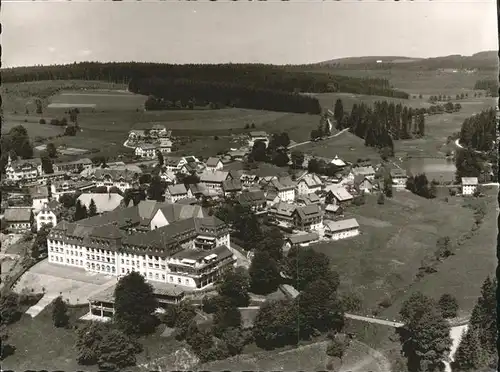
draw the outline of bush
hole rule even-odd
[[[42,119],[39,120],[39,124],[46,124],[46,120],[42,118]]]
[[[443,294],[440,298],[438,302],[439,307],[444,318],[448,319],[451,318],[455,318],[457,315],[459,307],[458,304],[457,299],[453,296],[449,294]]]
[[[364,195],[359,195],[355,197],[354,196],[352,203],[356,206],[360,206],[365,204],[365,199]]]

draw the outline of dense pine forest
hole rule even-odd
[[[393,140],[406,139],[425,136],[425,109],[416,109],[391,102],[385,101],[377,101],[372,108],[363,103],[353,105],[350,114],[344,114],[342,106],[342,102],[339,98],[335,104],[334,115],[337,129],[349,128],[352,133],[365,140],[365,145],[380,148],[388,148],[393,152]]]
[[[497,80],[489,79],[485,79],[487,80],[480,80],[476,81],[474,88],[474,90],[484,90],[488,92],[486,93],[490,95],[493,97],[498,97],[498,93],[499,85]]]
[[[192,81],[199,82],[214,82],[238,85],[256,89],[265,89],[296,93],[314,93],[341,92],[357,94],[377,95],[407,99],[409,95],[404,92],[393,90],[388,80],[377,78],[358,78],[334,75],[326,73],[300,71],[297,67],[256,64],[228,64],[206,65],[200,64],[180,65],[153,63],[137,63],[133,62],[111,63],[84,62],[65,65],[40,66],[11,68],[2,70],[3,83],[49,80],[96,80],[120,83],[128,83],[133,79],[137,81],[141,79],[154,77],[164,79]]]
[[[491,150],[493,148],[496,137],[496,113],[494,109],[490,109],[468,118],[463,122],[460,133],[460,144],[464,147],[486,152]]]
[[[154,78],[130,81],[129,90],[134,93],[146,95],[150,95],[145,104],[145,110],[163,110],[175,108],[192,108],[196,106],[209,106],[213,109],[229,107],[287,112],[317,114],[321,113],[321,106],[316,98],[306,95],[275,90],[257,88],[225,83],[192,81],[179,79],[175,80],[165,80]]]

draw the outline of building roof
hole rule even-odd
[[[189,259],[197,261],[200,261],[210,255],[215,254],[219,260],[232,256],[233,254],[229,248],[225,244],[209,250],[189,249],[183,250],[173,255],[172,258],[181,260],[184,259]]]
[[[268,137],[268,134],[264,131],[253,131],[249,132],[250,137]]]
[[[135,129],[131,130],[130,129],[129,134],[143,135],[142,136],[146,135],[145,134],[145,130]]]
[[[108,212],[113,210],[120,206],[121,201],[123,200],[123,196],[119,194],[115,193],[104,193],[100,194],[94,193],[83,193],[77,199],[88,209],[93,199],[98,213]]]
[[[462,185],[478,185],[478,178],[476,177],[462,177],[461,179]]]
[[[291,178],[287,176],[288,177],[282,177],[278,179],[274,179],[269,183],[279,191],[283,191],[293,189],[295,188],[296,184]]]
[[[240,180],[238,179],[227,179],[229,180],[225,180],[222,185],[224,192],[230,192],[241,191],[242,189],[242,185]]]
[[[395,178],[398,177],[407,177],[407,171],[403,169],[398,168],[394,168],[390,170],[390,173],[391,177]]]
[[[216,157],[209,157],[207,161],[205,163],[207,167],[216,167],[221,160],[220,158]]]
[[[41,164],[41,159],[39,158],[34,158],[32,159],[20,159],[13,161],[12,162],[12,166],[15,168],[20,167],[24,165],[29,165],[40,166]]]
[[[175,167],[179,166],[179,164],[183,159],[182,157],[178,157],[168,156],[169,157],[164,157],[164,165],[167,166]]]
[[[309,174],[307,174],[301,178],[299,182],[305,182],[308,187],[313,187],[322,186],[323,184],[322,180],[315,174],[307,173]]]
[[[182,195],[187,194],[188,191],[187,190],[184,184],[178,184],[174,185],[168,185],[167,187],[168,193],[172,196]]]
[[[351,219],[340,220],[338,221],[324,220],[324,224],[327,229],[333,232],[340,231],[353,228],[359,228],[359,224],[355,218],[351,218]]]
[[[200,206],[196,205],[189,205],[173,203],[169,203],[161,206],[156,213],[161,210],[161,212],[169,223],[173,222],[178,220],[191,218],[196,217],[200,218],[207,217],[208,213]]]
[[[213,171],[215,172],[209,171],[205,171],[207,172],[203,172],[200,176],[200,182],[217,183],[221,183],[227,179],[229,174],[228,172],[224,171]]]
[[[318,217],[322,215],[322,211],[319,205],[317,204],[311,204],[304,206],[300,207],[296,207],[295,211],[299,216],[302,219],[306,219]]]
[[[310,204],[315,204],[320,203],[320,198],[317,194],[313,193],[309,193],[311,194],[302,195],[297,198],[297,202],[302,202],[307,205]]]
[[[346,163],[336,155],[334,159],[330,163],[340,167],[346,166]]]
[[[88,158],[81,158],[83,159],[73,160],[75,161],[66,162],[54,163],[55,168],[56,167],[60,166],[79,165],[79,164],[86,165],[91,165],[93,164],[91,160]]]
[[[285,293],[285,295],[295,298],[300,294],[293,286],[286,284],[282,284],[284,285],[280,285],[280,290]]]
[[[156,149],[156,146],[152,144],[147,143],[143,143],[138,146],[137,147],[143,150],[152,150]]]
[[[352,169],[352,171],[354,175],[358,174],[367,175],[371,175],[375,174],[375,171],[373,167],[371,166],[363,166],[359,167],[356,167]]]
[[[48,193],[49,195],[48,188],[45,186],[36,186],[30,189],[30,194],[33,199],[38,198],[48,198]]]
[[[262,204],[266,202],[266,199],[263,191],[261,190],[257,190],[255,191],[245,191],[241,193],[238,197],[238,201],[242,204],[244,205],[249,204],[253,205],[254,204]]]
[[[164,125],[158,124],[154,124],[156,125],[153,125],[151,129],[156,130],[166,130],[166,127]]]
[[[203,195],[207,195],[208,193],[208,191],[206,185],[201,183],[196,183],[198,184],[190,184],[189,187],[190,190],[193,195],[199,195],[199,194]]]
[[[271,190],[265,193],[265,199],[268,201],[274,201],[278,196],[278,192],[274,190]]]
[[[344,187],[336,185],[329,185],[324,191],[331,192],[336,199],[340,201],[347,201],[353,199],[353,197]]]
[[[280,203],[275,204],[271,209],[272,212],[276,214],[292,217],[293,213],[297,208],[295,205],[287,203],[282,202],[278,202]]]
[[[9,208],[5,209],[4,214],[4,220],[8,222],[26,222],[30,221],[31,215],[31,208],[27,207],[18,207],[16,208]]]
[[[362,174],[358,174],[354,176],[354,184],[359,186],[361,184],[366,181],[367,182],[369,182],[372,186],[373,184],[373,182],[364,175]]]
[[[132,181],[138,178],[141,172],[133,171],[127,168],[123,169],[109,168],[94,168],[89,170],[88,177],[93,178],[100,179],[109,178],[116,181],[122,179],[125,181]]]
[[[291,245],[297,244],[301,244],[319,240],[319,236],[317,233],[311,232],[312,233],[300,234],[295,234],[288,236],[286,240],[290,241]]]

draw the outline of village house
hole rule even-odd
[[[52,198],[57,201],[59,200],[61,195],[66,194],[71,194],[77,191],[81,191],[82,192],[90,190],[95,187],[95,182],[86,180],[77,181],[69,180],[65,180],[63,181],[56,181],[50,185],[51,190]]]
[[[287,250],[291,249],[293,247],[306,247],[310,245],[319,241],[319,234],[315,232],[311,232],[309,233],[305,233],[289,235],[289,236],[285,238],[284,249]]]
[[[375,171],[373,167],[374,166],[360,166],[356,167],[353,167],[349,175],[349,180],[354,180],[355,176],[357,175],[361,175],[371,180],[374,180],[375,176]]]
[[[34,216],[32,212],[30,207],[13,207],[5,209],[4,214],[4,221],[8,230],[16,233],[20,233],[29,232],[34,222]]]
[[[260,178],[256,175],[248,174],[243,174],[240,176],[240,180],[244,188],[248,188],[258,183],[259,179]]]
[[[281,201],[276,190],[270,190],[265,192],[266,205],[270,207],[280,202]]]
[[[182,173],[186,175],[196,174],[200,174],[204,172],[205,170],[205,164],[201,162],[191,161],[188,162],[181,166],[180,173]]]
[[[320,230],[323,225],[323,213],[320,206],[316,204],[312,204],[307,206],[295,208],[294,212],[294,226],[298,229],[303,231]]]
[[[42,209],[44,205],[48,203],[49,201],[49,192],[47,187],[41,186],[37,186],[39,187],[35,187],[30,190],[30,195],[32,199],[32,208],[34,211],[36,213]]]
[[[355,217],[350,219],[340,220],[336,221],[326,220],[323,222],[324,226],[324,236],[330,239],[334,240],[338,240],[347,238],[359,235],[359,225]]]
[[[65,206],[54,200],[52,200],[45,204],[35,217],[35,222],[37,231],[39,231],[43,226],[49,224],[51,227],[56,226]]]
[[[65,171],[59,172],[60,171],[49,174],[43,174],[38,176],[37,179],[37,183],[40,185],[46,185],[50,182],[51,184],[52,182],[64,179],[67,174]]]
[[[47,240],[49,263],[83,268],[89,272],[96,272],[119,277],[135,271],[142,275],[149,281],[181,286],[186,289],[196,290],[203,289],[214,283],[223,271],[236,265],[236,258],[228,247],[230,242],[228,225],[215,217],[193,218],[181,219],[162,227],[140,233],[135,232],[136,226],[145,226],[157,208],[157,204],[147,203],[143,206],[140,202],[137,206],[118,210],[71,223],[63,220],[51,230]],[[221,242],[227,242],[224,246]]]
[[[186,162],[186,160],[182,157],[174,157],[170,156],[164,158],[164,166],[167,171],[175,173],[181,172],[180,171],[182,167]]]
[[[354,178],[353,183],[354,187],[357,191],[357,192],[361,194],[366,193],[370,193],[373,191],[374,187],[374,181],[370,180],[370,179],[363,175],[356,175]]]
[[[280,225],[287,227],[294,227],[294,213],[297,207],[295,205],[283,202],[280,202],[270,207],[269,211],[269,215]]]
[[[225,197],[235,196],[241,193],[242,191],[242,185],[240,180],[236,179],[229,179],[225,181],[224,181],[222,185],[223,192]]]
[[[196,183],[198,184],[191,184],[187,186],[191,193],[194,198],[199,199],[210,196],[209,191],[205,185],[200,183]]]
[[[392,181],[393,187],[397,189],[405,189],[408,178],[408,176],[406,170],[398,168],[394,168],[396,169],[391,169],[390,174]]]
[[[131,130],[129,133],[128,139],[132,141],[136,141],[144,139],[146,137],[145,130]]]
[[[296,183],[289,177],[283,177],[271,180],[267,187],[268,190],[273,190],[277,191],[279,199],[283,202],[294,202],[296,195]]]
[[[345,167],[347,164],[341,159],[336,155],[334,159],[332,159],[330,163],[333,164],[338,167],[341,168]]]
[[[155,137],[168,137],[170,133],[169,132],[164,125],[156,124],[154,125],[153,125],[149,132],[150,136]]]
[[[224,165],[220,158],[216,157],[209,157],[205,163],[206,167],[207,170],[212,171],[222,170]]]
[[[95,319],[104,322],[111,320],[113,318],[115,311],[114,305],[115,301],[114,296],[116,284],[114,284],[97,293],[92,294],[88,299],[89,305],[89,314],[91,314],[91,319]],[[160,309],[165,309],[169,306],[177,304],[185,297],[185,291],[181,286],[151,282],[154,296],[157,299]]]
[[[313,193],[321,191],[324,185],[322,181],[316,174],[309,173],[300,178],[297,182],[297,190],[299,195],[304,195]]]
[[[213,190],[214,192],[222,194],[223,192],[223,182],[227,180],[231,179],[229,172],[221,171],[204,171],[200,176],[200,183],[204,184],[209,190]]]
[[[176,183],[177,181],[177,179],[175,173],[167,170],[163,167],[157,171],[157,175],[161,178],[161,180],[167,183],[172,185]]]
[[[325,207],[324,214],[324,218],[326,219],[330,219],[334,220],[338,217],[343,215],[344,210],[343,209],[340,205],[336,204],[327,204]]]
[[[330,185],[325,188],[326,198],[329,204],[333,204],[337,205],[344,206],[348,205],[353,200],[353,196],[342,186],[336,185]]]
[[[83,170],[90,169],[94,166],[91,160],[87,158],[83,158],[81,159],[69,162],[54,163],[53,168],[55,172],[64,172],[79,173],[83,171]]]
[[[321,204],[321,198],[316,194],[315,193],[311,193],[311,194],[302,195],[297,197],[296,202],[297,206],[305,206],[313,204]]]
[[[5,170],[6,178],[11,181],[28,181],[37,179],[37,177],[43,173],[42,171],[41,160],[40,158],[28,159],[23,159],[12,161],[10,155],[9,155],[7,164]]]
[[[165,191],[165,198],[169,200],[174,203],[182,199],[189,198],[193,197],[191,190],[186,188],[187,187],[183,184],[178,184],[174,185],[168,185]]]
[[[269,144],[269,137],[267,133],[263,131],[253,131],[249,133],[248,147],[253,148],[254,144],[258,141],[261,141],[265,143],[267,148]]]
[[[89,210],[92,199],[96,206],[96,211],[100,214],[105,212],[109,212],[119,207],[123,199],[122,195],[115,193],[103,193],[99,194],[95,193],[83,193],[76,199]]]
[[[472,195],[477,191],[478,187],[478,178],[476,177],[463,177],[461,178],[462,188],[462,195],[466,196],[467,195]]]
[[[157,150],[158,150],[163,154],[169,153],[172,151],[172,147],[173,145],[171,140],[166,138],[161,138],[159,141],[159,145],[157,146]]]
[[[154,159],[156,156],[156,146],[152,144],[147,143],[143,143],[138,145],[135,149],[135,155],[140,157],[143,158]]]
[[[241,150],[232,150],[227,153],[227,154],[233,162],[234,161],[240,161],[244,160],[245,156],[247,155],[247,151]]]
[[[95,168],[91,174],[86,178],[89,180],[94,181],[96,187],[100,187],[105,186],[108,190],[113,187],[115,187],[119,189],[123,192],[128,189],[132,189],[136,184],[137,186],[140,173],[130,170],[127,168],[123,169],[111,168]]]
[[[241,205],[250,207],[251,211],[258,212],[263,211],[266,206],[266,200],[264,192],[260,190],[250,191],[246,190],[240,194],[237,199]]]

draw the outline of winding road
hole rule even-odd
[[[350,128],[346,128],[337,133],[328,137],[323,138],[323,140],[330,139],[336,137],[345,132]],[[308,140],[310,141],[306,141],[298,143],[293,144],[289,146],[289,149],[295,148],[296,147],[301,146],[305,144],[311,143],[312,141]]]

